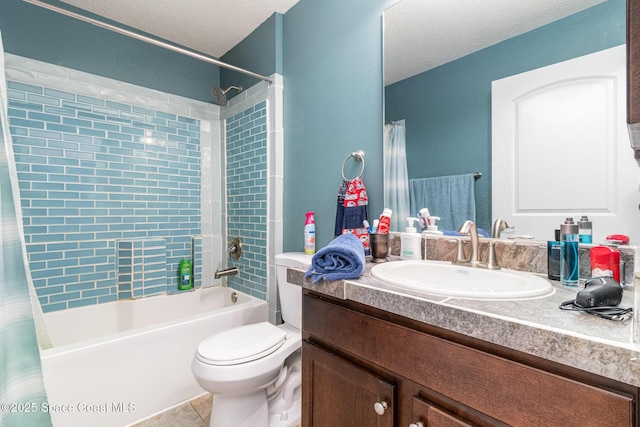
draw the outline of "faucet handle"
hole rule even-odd
[[[495,246],[498,241],[499,240],[490,240],[489,243],[489,249],[487,257],[487,269],[493,270],[497,270],[501,269],[500,265],[498,263],[496,256]]]
[[[242,254],[242,244],[239,238],[238,237],[234,237],[230,242],[229,246],[228,253],[231,258],[236,259],[236,260],[240,258]]]
[[[454,258],[452,262],[453,264],[457,264],[465,262],[468,262],[468,258],[466,257],[464,252],[463,243],[464,243],[462,239],[457,239],[453,240],[457,243],[456,251],[454,255]]]

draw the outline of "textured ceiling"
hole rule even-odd
[[[284,14],[299,0],[62,0],[66,3],[72,5],[164,39],[214,57],[219,58],[240,42],[275,12]]]
[[[385,74],[385,85],[394,83],[526,32],[600,3],[605,0],[481,0],[401,0],[385,11],[384,18],[385,31],[384,40]]]
[[[400,0],[384,12],[385,29],[384,44],[385,68],[385,84],[393,83],[518,35],[600,3],[604,0]],[[211,56],[219,58],[241,41],[274,13],[285,13],[299,1],[297,0],[61,0],[69,4]]]

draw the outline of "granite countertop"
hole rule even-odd
[[[577,291],[560,287],[559,282],[551,281],[555,289],[555,294],[543,298],[515,301],[486,301],[450,298],[397,289],[372,278],[370,270],[374,264],[367,262],[365,273],[357,280],[325,282],[321,280],[314,284],[308,279],[304,279],[304,269],[289,268],[288,280],[305,288],[323,294],[360,303],[432,325],[536,356],[629,384],[640,387],[640,345],[633,343],[633,320],[613,321],[584,313],[560,310],[559,306],[562,302],[574,299]],[[631,307],[633,303],[633,292],[625,291],[620,307]]]

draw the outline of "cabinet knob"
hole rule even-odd
[[[386,401],[381,401],[383,402],[377,402],[374,404],[374,408],[375,412],[379,415],[384,415],[385,411],[388,407],[388,405]]]
[[[415,422],[417,423],[412,423],[408,426],[411,427],[424,427],[424,424],[421,422]]]

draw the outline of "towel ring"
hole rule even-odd
[[[342,176],[344,180],[347,180],[344,170],[347,162],[350,158],[354,158],[357,162],[362,162],[361,169],[359,173],[354,179],[356,178],[360,178],[362,175],[364,171],[365,164],[364,159],[364,151],[362,150],[357,150],[359,151],[352,152],[344,161],[342,165]]]

